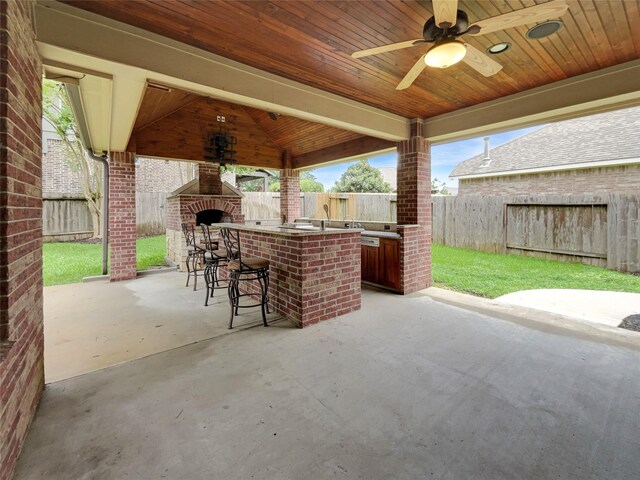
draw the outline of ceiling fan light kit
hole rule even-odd
[[[466,54],[467,48],[465,44],[456,40],[446,40],[438,43],[428,51],[424,58],[424,61],[427,66],[437,68],[446,68],[460,62]]]
[[[427,20],[423,28],[423,38],[409,40],[353,52],[351,57],[359,58],[427,44],[435,44],[429,51],[421,56],[396,87],[396,90],[403,90],[411,86],[426,67],[446,68],[462,61],[485,77],[491,77],[499,72],[503,67],[486,53],[494,55],[504,52],[510,48],[510,43],[499,43],[492,46],[485,53],[468,43],[456,40],[463,35],[475,36],[483,35],[537,22],[541,22],[527,32],[527,38],[538,39],[551,35],[564,25],[560,20],[548,20],[563,16],[569,8],[566,0],[553,0],[493,17],[487,18],[470,25],[467,13],[458,9],[458,0],[432,0],[434,15]]]

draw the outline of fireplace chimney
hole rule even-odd
[[[490,165],[491,161],[489,150],[489,145],[490,137],[484,137],[484,156],[482,161],[480,165],[482,167],[487,167]]]
[[[198,166],[199,194],[218,195],[222,195],[222,183],[220,173],[220,168],[219,164],[209,163],[200,163]]]

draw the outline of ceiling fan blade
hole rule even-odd
[[[354,52],[350,55],[354,58],[359,58],[367,56],[374,55],[382,53],[406,48],[421,44],[426,42],[422,39],[416,39],[387,45],[364,50]]]
[[[457,18],[457,14],[458,0],[432,0],[433,8],[436,26],[437,25],[442,28],[448,28],[456,24]]]
[[[395,89],[398,90],[403,90],[407,88],[412,85],[415,80],[426,67],[425,58],[426,54],[421,56],[418,60],[405,76]]]
[[[546,3],[522,9],[512,12],[483,20],[475,23],[480,29],[479,33],[468,32],[473,35],[482,35],[510,28],[552,19],[560,17],[567,11],[568,7],[566,0],[553,0]]]
[[[469,44],[466,44],[467,50],[466,54],[462,61],[467,64],[486,77],[489,77],[499,72],[502,68],[502,66],[487,55]]]

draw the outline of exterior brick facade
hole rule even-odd
[[[299,172],[291,169],[282,169],[280,177],[280,207],[281,215],[284,221],[283,223],[292,222],[296,219],[301,217],[302,215],[300,195],[300,183]]]
[[[171,192],[177,189],[194,178],[198,171],[198,165],[193,163],[137,157],[136,164],[136,192]]]
[[[42,268],[41,118],[41,65],[35,43],[34,18],[34,2],[4,1],[0,2],[0,480],[8,480],[12,475],[29,426],[36,410],[44,384],[43,351]]]
[[[128,280],[136,277],[136,207],[135,154],[128,152],[110,152],[110,172],[109,225],[110,261],[110,281]]]
[[[622,193],[633,194],[640,192],[640,164],[630,165],[567,170],[561,171],[469,179],[460,179],[458,195],[522,195],[545,194],[551,195],[572,194]]]
[[[361,241],[359,231],[328,235],[290,236],[241,231],[241,247],[243,255],[262,258],[270,261],[270,276],[269,299],[270,307],[301,328],[357,310],[361,307]],[[244,287],[254,282],[242,282]],[[253,285],[254,292],[258,290],[257,285]]]
[[[72,169],[66,159],[64,144],[63,140],[47,139],[47,152],[42,155],[42,180],[43,198],[84,198],[82,189],[81,178],[81,172],[76,170]]]
[[[397,231],[401,235],[400,250],[400,281],[402,293],[409,293],[423,289],[431,285],[431,230],[432,226],[430,165],[430,146],[427,140],[419,136],[414,136],[408,140],[398,144],[397,199]]]

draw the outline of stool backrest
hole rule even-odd
[[[227,252],[227,256],[228,260],[237,260],[240,264],[242,269],[241,253],[240,242],[240,232],[237,230],[233,230],[229,228],[225,227],[220,229],[220,235],[222,236]]]
[[[182,226],[183,233],[185,237],[187,246],[190,247],[194,247],[195,245],[195,235],[194,226],[188,223],[184,222],[180,225]]]
[[[204,241],[207,249],[211,249],[211,250],[215,249],[214,246],[218,244],[217,239],[214,241],[212,237],[213,237],[212,232],[210,226],[209,226],[205,224],[200,224],[201,227]]]

